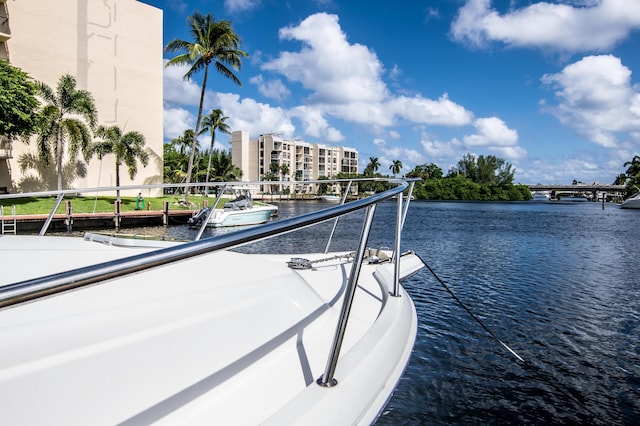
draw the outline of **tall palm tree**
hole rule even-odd
[[[149,154],[144,150],[145,142],[145,138],[140,132],[132,131],[123,134],[121,129],[116,125],[110,126],[99,126],[94,135],[101,139],[93,144],[92,151],[96,153],[100,160],[107,154],[114,154],[116,158],[115,164],[117,195],[117,201],[120,201],[120,165],[127,165],[129,176],[132,180],[138,172],[137,165],[138,159],[145,168],[149,161]]]
[[[371,174],[369,175],[373,176],[378,169],[379,169],[380,165],[379,159],[376,157],[369,157],[369,162],[365,168],[365,172],[364,170],[365,175]]]
[[[401,160],[394,160],[389,168],[392,172],[394,176],[395,177],[401,170],[403,166]]]
[[[202,132],[210,131],[211,135],[211,141],[209,153],[209,158],[206,176],[206,182],[209,182],[209,177],[211,166],[211,160],[215,139],[215,133],[216,129],[222,133],[229,134],[231,133],[231,129],[229,125],[224,122],[230,117],[224,115],[221,109],[212,109],[210,113],[202,119]]]
[[[188,20],[193,41],[175,39],[167,44],[164,52],[183,52],[166,62],[165,66],[190,65],[189,69],[183,78],[189,80],[199,71],[204,70],[204,74],[198,112],[193,138],[192,146],[195,146],[200,130],[204,97],[210,64],[214,63],[217,71],[237,84],[242,84],[232,70],[239,70],[241,66],[241,59],[249,55],[238,48],[240,43],[239,37],[233,30],[229,21],[223,20],[218,21],[209,14],[205,15],[195,12]],[[186,180],[190,184],[195,149],[191,149]],[[188,188],[184,196],[184,201],[186,202],[189,191]]]
[[[76,79],[67,73],[59,79],[55,92],[50,87],[43,83],[37,83],[38,95],[43,99],[45,103],[40,113],[41,118],[38,126],[36,142],[37,146],[37,157],[48,167],[54,159],[57,176],[57,190],[63,190],[63,160],[66,148],[68,162],[76,162],[79,151],[82,151],[85,161],[90,158],[91,136],[90,130],[95,127],[97,119],[97,112],[93,97],[88,91],[77,89]],[[68,139],[68,144],[65,148],[65,143]]]

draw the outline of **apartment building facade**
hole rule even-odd
[[[261,181],[278,180],[303,182],[296,185],[295,192],[300,193],[316,193],[318,184],[305,184],[304,181],[313,181],[324,177],[329,178],[336,178],[339,173],[350,174],[358,174],[358,152],[353,148],[305,142],[299,139],[285,139],[281,135],[273,133],[259,135],[257,139],[251,140],[248,132],[242,131],[234,131],[230,142],[232,159],[233,163],[243,171],[243,180],[250,181]]]
[[[61,76],[69,73],[76,78],[78,89],[88,90],[94,98],[98,113],[98,125],[118,125],[124,132],[135,131],[144,134],[150,161],[147,167],[139,166],[137,176],[131,181],[125,167],[120,171],[121,185],[162,183],[163,143],[163,17],[162,10],[136,0],[0,0],[0,58],[23,70],[35,80],[45,83],[54,90]],[[22,154],[34,152],[34,148],[19,141],[10,141],[5,138],[0,143],[0,188],[14,188],[26,175],[38,172],[31,170],[21,171],[18,161]],[[115,157],[107,154],[101,161],[94,157],[88,164],[86,177],[75,179],[72,188],[115,186]]]

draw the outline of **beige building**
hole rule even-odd
[[[0,0],[0,57],[9,60],[12,65],[22,69],[34,79],[46,83],[54,90],[61,75],[70,74],[76,78],[78,88],[88,90],[94,97],[98,113],[98,124],[119,126],[124,132],[137,131],[145,135],[147,151],[150,155],[150,163],[145,169],[140,165],[134,181],[130,181],[126,167],[120,167],[121,185],[162,182],[163,133],[163,11],[135,0]],[[11,188],[23,178],[18,162],[20,155],[34,149],[19,141],[5,142],[0,147],[0,187]],[[115,185],[115,157],[107,154],[102,161],[94,157],[89,163],[86,178],[76,180],[72,187],[77,188]]]
[[[233,131],[230,143],[233,164],[242,169],[244,181],[264,181],[265,174],[273,173],[278,180],[293,181],[312,181],[323,177],[336,178],[339,173],[358,174],[358,152],[352,148],[309,143],[298,139],[285,139],[280,135],[274,133],[261,135],[255,140],[250,140],[248,132],[240,131]],[[315,193],[318,186],[311,184],[297,186],[295,191],[301,193]]]

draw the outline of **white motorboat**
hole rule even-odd
[[[399,197],[392,251],[366,248],[376,205],[413,186],[412,182],[390,179],[397,186],[381,194],[293,218],[287,218],[201,240],[183,243],[125,239],[101,236],[79,237],[0,235],[0,253],[4,266],[0,281],[0,396],[3,424],[41,424],[90,425],[113,424],[371,424],[385,406],[399,380],[411,354],[417,329],[415,306],[399,282],[423,268],[420,258],[411,252],[400,253],[400,235],[407,209]],[[358,210],[365,210],[361,234],[352,251],[329,252],[329,243],[324,251],[292,255],[244,254],[229,249],[347,215]],[[214,279],[203,278],[214,269]]]
[[[623,202],[620,206],[621,208],[630,209],[640,209],[640,191],[632,196],[623,201]]]
[[[249,188],[244,187],[240,188],[234,188],[235,198],[225,203],[222,209],[213,208],[213,209],[206,207],[202,209],[188,221],[190,226],[197,227],[201,225],[206,220],[207,226],[216,227],[223,227],[253,225],[264,223],[277,213],[278,207],[271,204],[253,202]]]
[[[334,194],[326,194],[318,196],[318,199],[321,201],[337,203],[341,202],[342,198],[340,195]]]
[[[550,201],[550,195],[549,191],[532,191],[531,193],[532,197],[532,201],[537,202],[546,202]]]

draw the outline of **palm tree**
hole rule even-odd
[[[43,83],[38,83],[38,93],[45,103],[41,111],[36,140],[38,158],[45,166],[49,166],[54,158],[57,175],[57,190],[63,190],[63,160],[65,152],[65,142],[68,138],[67,155],[67,160],[72,163],[76,162],[79,151],[82,151],[86,162],[90,157],[91,137],[90,130],[95,127],[97,119],[97,112],[93,97],[88,91],[76,89],[77,82],[73,76],[66,74],[59,79],[55,93],[50,87]]]
[[[209,115],[202,118],[202,132],[210,131],[211,135],[211,141],[209,153],[209,158],[206,176],[206,182],[209,182],[209,176],[211,165],[211,160],[215,139],[215,131],[216,129],[223,133],[227,134],[231,134],[231,128],[225,122],[229,117],[225,116],[220,109],[212,109]]]
[[[204,70],[204,74],[198,112],[192,143],[194,149],[200,130],[204,97],[210,64],[213,62],[217,71],[237,84],[242,84],[232,70],[239,70],[241,66],[241,59],[249,55],[238,48],[240,42],[238,36],[233,30],[229,21],[223,20],[217,21],[210,14],[204,15],[196,12],[187,19],[194,42],[177,39],[169,42],[165,48],[165,52],[183,52],[166,62],[165,66],[190,65],[189,69],[183,78],[188,80],[199,71]],[[190,183],[195,149],[190,152],[186,183]],[[188,188],[184,196],[184,201],[186,202],[189,191]]]
[[[179,136],[175,138],[170,141],[180,155],[186,156],[188,150],[191,146],[193,142],[193,134],[194,136],[193,130],[189,129],[184,131],[183,135]],[[197,153],[200,147],[196,137],[195,149]]]
[[[130,178],[133,179],[137,173],[137,161],[139,160],[145,168],[149,161],[148,153],[144,150],[145,142],[145,138],[140,132],[132,131],[123,134],[121,129],[116,125],[111,126],[101,126],[96,130],[95,135],[103,140],[95,142],[92,147],[92,151],[96,153],[100,160],[107,154],[114,154],[116,158],[115,164],[117,195],[117,201],[120,201],[120,166],[123,164],[127,166]]]
[[[380,165],[379,159],[376,157],[369,157],[369,162],[365,168],[364,173],[365,175],[369,175],[373,176],[378,169],[379,169]]]
[[[394,160],[392,164],[389,168],[392,172],[394,176],[395,177],[401,170],[403,166],[401,160]]]
[[[225,150],[219,150],[215,149],[211,155],[212,161],[212,168],[213,172],[212,181],[216,181],[220,182],[225,181],[238,181],[242,176],[242,171],[238,166],[233,165],[231,155]]]

